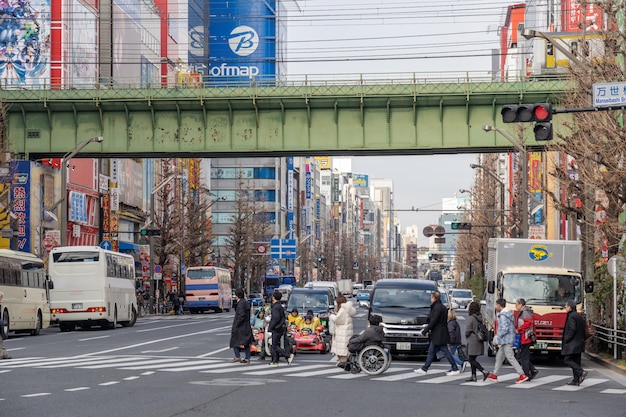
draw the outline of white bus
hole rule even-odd
[[[0,303],[0,312],[4,325],[2,333],[5,338],[11,332],[29,332],[33,335],[38,335],[41,329],[49,327],[50,319],[50,313],[48,293],[48,287],[52,289],[52,285],[46,278],[44,261],[32,254],[4,249],[0,249],[0,290],[5,295]]]
[[[185,288],[185,303],[191,314],[214,309],[215,312],[230,311],[232,304],[232,291],[231,282],[232,278],[229,270],[213,266],[199,266],[197,267],[188,267],[186,271]]]
[[[61,331],[71,331],[76,327],[89,328],[96,325],[105,328],[114,329],[118,323],[125,327],[134,325],[137,317],[137,306],[135,290],[135,259],[129,255],[106,250],[96,246],[70,246],[53,248],[50,253],[48,269],[50,278],[55,284],[54,289],[50,291],[51,318],[53,323],[58,323]]]

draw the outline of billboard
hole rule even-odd
[[[208,46],[209,59],[207,72],[209,83],[250,84],[251,79],[274,82],[276,73],[276,1],[244,0],[226,0],[210,2],[210,28]],[[193,18],[190,13],[190,26]]]
[[[593,2],[587,2],[583,8],[583,3],[578,0],[562,0],[562,23],[564,32],[582,32],[584,28],[584,32],[595,32],[603,30],[603,19],[602,6]]]

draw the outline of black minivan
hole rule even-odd
[[[429,345],[429,340],[427,336],[422,336],[421,331],[426,327],[431,303],[430,298],[431,294],[437,291],[436,281],[409,279],[383,279],[376,282],[370,300],[369,315],[378,315],[382,317],[382,324],[384,331],[384,339],[383,344],[394,354],[402,354],[413,355],[426,353]]]

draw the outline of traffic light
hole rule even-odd
[[[431,260],[433,259],[433,254],[432,253],[428,253],[428,259]]]
[[[503,123],[534,122],[549,122],[552,117],[552,109],[551,104],[547,103],[534,103],[536,104],[502,105],[501,112]]]
[[[160,229],[152,228],[145,228],[140,231],[141,236],[161,236]]]
[[[548,103],[533,103],[535,104],[505,105],[502,106],[501,112],[503,123],[532,122],[536,122],[533,130],[536,141],[547,141],[553,139],[553,128],[550,122],[552,118],[552,106]]]
[[[451,225],[451,229],[454,230],[471,230],[472,226],[472,224],[468,222],[452,222]]]

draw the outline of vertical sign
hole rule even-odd
[[[311,168],[310,159],[308,158],[306,159],[305,170],[305,196],[306,200],[311,200],[311,196],[312,192],[311,191],[312,185]]]
[[[28,252],[31,252],[30,208],[30,189],[31,185],[30,170],[30,161],[17,161],[11,185],[11,191],[12,211],[17,217],[18,235],[17,246],[16,250]]]
[[[294,237],[295,226],[294,215],[294,161],[292,156],[287,158],[287,222],[289,234],[290,239]]]

